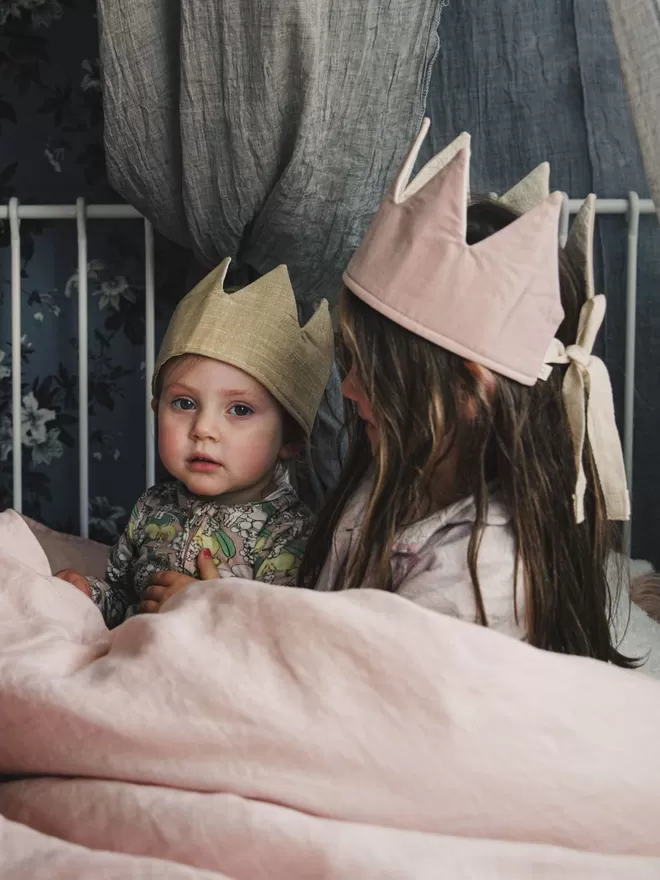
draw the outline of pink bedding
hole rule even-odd
[[[109,633],[92,603],[68,585],[51,578],[46,557],[25,522],[11,512],[0,515],[0,772],[19,778],[0,783],[0,878],[143,877],[317,878],[546,877],[660,877],[660,683],[589,660],[546,654],[492,632],[428,612],[399,597],[368,591],[324,595],[233,580],[201,583],[175,598],[163,614],[135,618]]]

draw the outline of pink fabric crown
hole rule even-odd
[[[398,324],[441,347],[526,385],[534,385],[542,373],[545,356],[563,318],[560,296],[558,260],[558,225],[562,196],[556,192],[501,231],[470,247],[465,240],[469,191],[469,136],[458,140],[455,155],[448,159],[447,151],[433,158],[410,183],[413,168],[430,123],[427,119],[402,166],[391,191],[383,201],[363,241],[343,275],[346,286],[369,305]]]

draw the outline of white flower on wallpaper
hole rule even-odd
[[[136,298],[127,281],[124,276],[117,276],[101,283],[98,289],[93,291],[93,296],[99,296],[99,309],[103,309],[109,306],[116,311],[119,311],[121,306],[121,300],[124,299],[130,302],[135,302]]]
[[[21,437],[22,445],[30,449],[33,464],[49,464],[56,458],[62,457],[64,449],[60,439],[60,428],[46,426],[56,418],[56,413],[49,409],[40,407],[33,391],[23,397],[21,411]],[[12,450],[12,424],[10,416],[4,416],[0,422],[0,461],[6,461]]]
[[[8,364],[5,364],[6,354],[1,348],[0,351],[0,380],[7,378],[11,375],[11,369]]]
[[[105,461],[108,457],[117,462],[121,456],[121,451],[118,445],[122,435],[104,431],[94,431],[91,437],[92,444],[97,445],[101,447],[92,452],[92,458],[97,461]]]
[[[20,19],[23,11],[30,13],[32,25],[48,27],[52,22],[61,18],[63,13],[62,5],[56,0],[0,0],[0,26],[6,24],[10,17]]]
[[[87,269],[88,288],[91,283],[99,280],[102,274],[106,269],[105,265],[101,260],[95,259],[88,262]],[[78,271],[76,270],[68,279],[65,286],[64,292],[65,298],[71,298],[74,291],[77,292],[78,288]]]
[[[85,73],[81,81],[81,87],[83,91],[95,90],[101,92],[100,67],[100,63],[98,58],[94,61],[87,59],[83,60],[81,65]]]
[[[33,313],[33,318],[41,323],[45,320],[45,316],[44,308],[55,317],[59,317],[61,313],[61,307],[56,303],[55,299],[58,290],[54,289],[43,293],[35,291],[28,297],[28,304],[37,309]]]
[[[44,150],[44,156],[52,167],[55,173],[61,173],[62,169],[62,164],[65,152],[62,147],[52,148],[50,146],[46,146]]]
[[[124,517],[126,512],[124,508],[120,506],[111,504],[106,496],[97,496],[90,499],[89,510],[90,508],[90,527],[95,529],[111,539],[117,539],[119,536],[119,531],[118,522]]]
[[[49,465],[54,459],[62,457],[64,449],[63,445],[59,439],[61,431],[57,428],[52,428],[47,431],[45,442],[35,445],[32,451],[32,458],[34,465],[38,464]]]
[[[127,280],[123,275],[112,276],[101,260],[96,259],[89,262],[87,271],[88,291],[93,297],[98,297],[99,310],[109,308],[118,312],[121,308],[122,300],[135,303],[136,297]],[[73,292],[78,290],[78,272],[76,271],[69,278],[66,284],[64,292],[65,297],[71,298]]]
[[[52,410],[41,408],[33,392],[29,392],[23,399],[21,415],[22,444],[30,448],[47,443],[47,431],[46,424],[56,418],[56,413]]]

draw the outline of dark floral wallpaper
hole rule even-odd
[[[80,195],[90,203],[118,202],[105,177],[102,131],[103,126],[95,5],[89,0],[0,0],[0,204],[15,196],[23,203],[73,204]],[[139,220],[122,221],[92,221],[88,222],[90,491],[90,533],[99,540],[112,541],[123,526],[132,505],[145,486],[144,349],[144,228]],[[77,252],[75,223],[66,219],[44,222],[22,221],[22,429],[24,512],[57,529],[78,532],[78,499]],[[0,220],[0,510],[12,504],[10,288],[9,224]],[[156,238],[158,329],[159,333],[176,301],[184,291],[188,254]]]

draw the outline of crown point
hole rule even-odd
[[[152,388],[156,389],[158,376],[164,364],[171,358],[185,354],[197,354],[230,364],[252,376],[271,393],[308,434],[326,386],[333,359],[333,336],[327,303],[320,308],[305,328],[300,327],[296,302],[287,267],[282,264],[231,295],[224,295],[223,282],[230,261],[227,259],[207,275],[192,292],[181,300],[170,322],[155,365]]]
[[[471,145],[471,134],[463,131],[449,144],[440,152],[434,156],[426,163],[413,180],[409,182],[399,198],[400,202],[406,200],[420,190],[434,177],[450,164],[457,154],[463,150],[467,150],[469,156]]]
[[[548,162],[543,162],[521,180],[497,200],[520,214],[526,213],[549,196],[550,192],[549,186],[550,166]]]
[[[224,285],[231,261],[231,257],[226,257],[217,268],[214,279],[214,282],[219,285],[219,292],[224,293]]]
[[[329,317],[330,313],[330,309],[328,301],[325,298],[320,300],[316,308],[305,326],[308,327],[313,322],[326,322],[326,316]]]
[[[404,193],[409,181],[420,151],[428,133],[430,126],[430,118],[424,117],[419,132],[416,137],[404,160],[400,170],[396,178],[392,192],[394,201],[398,203],[402,201]]]
[[[593,262],[593,246],[596,211],[596,198],[595,194],[589,194],[582,204],[572,224],[565,246],[565,252],[569,260],[585,285],[586,295],[589,300],[595,296],[595,286]]]

